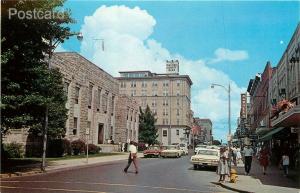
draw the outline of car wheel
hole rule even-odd
[[[197,171],[198,166],[195,164],[193,166],[195,171],[196,169]]]

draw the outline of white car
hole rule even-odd
[[[188,155],[188,151],[187,144],[181,143],[183,144],[179,144],[179,147],[182,152],[183,152],[182,155]]]
[[[197,154],[192,156],[190,160],[194,167],[194,169],[196,169],[202,166],[209,167],[217,167],[219,163],[220,158],[220,154],[218,149],[214,149],[200,148],[197,152]]]
[[[208,146],[203,144],[199,144],[197,145],[196,146],[194,151],[195,155],[197,153],[199,149],[204,148],[206,148]]]
[[[178,145],[167,145],[169,146],[164,146],[162,147],[161,156],[162,158],[169,157],[177,157],[177,158],[181,157],[182,153],[182,152],[179,147]]]

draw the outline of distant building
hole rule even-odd
[[[195,118],[195,122],[200,126],[201,130],[200,139],[199,138],[200,143],[212,143],[212,123],[210,119],[207,119]]]
[[[120,72],[120,77],[116,77],[120,82],[120,93],[125,94],[132,97],[138,101],[142,109],[146,109],[147,104],[150,108],[156,115],[157,121],[156,125],[159,135],[158,140],[165,145],[175,143],[181,143],[189,141],[188,133],[192,126],[192,122],[193,114],[191,110],[191,89],[192,81],[188,75],[178,75],[179,64],[178,61],[167,61],[167,65],[166,68],[168,73],[164,74],[159,74],[148,71],[130,71]]]

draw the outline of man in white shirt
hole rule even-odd
[[[135,167],[135,171],[136,175],[138,173],[137,160],[137,148],[135,144],[136,144],[135,142],[131,141],[130,144],[129,149],[130,155],[129,153],[128,163],[124,170],[125,173],[127,173],[127,171],[133,161]]]
[[[250,175],[249,174],[251,167],[252,161],[252,157],[254,152],[252,148],[248,145],[245,147],[244,148],[243,152],[245,163],[244,162],[245,167],[245,171],[246,175]]]

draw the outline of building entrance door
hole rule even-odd
[[[98,144],[103,144],[103,125],[104,124],[100,123],[98,125]]]

